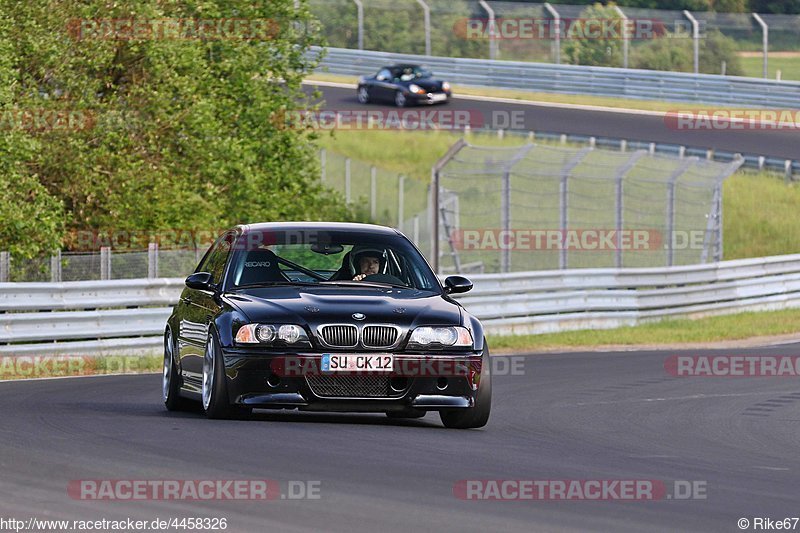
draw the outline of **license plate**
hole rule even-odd
[[[430,96],[430,100],[434,102],[437,102],[442,101],[447,99],[447,95],[443,93],[436,93],[438,94],[433,94]]]
[[[393,369],[393,355],[389,354],[323,354],[321,368],[322,372],[391,372]]]

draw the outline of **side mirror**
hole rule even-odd
[[[464,277],[455,275],[457,276],[450,276],[445,279],[444,286],[445,293],[452,294],[469,292],[473,287],[472,281]]]
[[[198,272],[192,274],[186,278],[185,283],[186,286],[192,289],[215,292],[217,288],[213,285],[211,273],[206,272]]]

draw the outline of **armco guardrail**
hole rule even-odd
[[[539,333],[588,328],[609,328],[646,322],[671,317],[695,317],[752,310],[770,310],[800,306],[800,258],[800,254],[677,267],[621,269],[589,269],[474,275],[474,290],[458,298],[464,306],[481,319],[489,332],[495,334]],[[4,313],[0,314],[0,354],[81,354],[156,352],[160,350],[165,322],[182,289],[182,279],[50,283],[0,283],[0,304]]]
[[[768,107],[794,109],[800,108],[800,82],[779,81],[755,78],[602,67],[579,66],[464,58],[454,58],[403,54],[336,48],[327,48],[320,69],[336,74],[359,75],[375,73],[382,65],[397,63],[419,63],[425,65],[438,75],[458,84],[566,94],[575,94],[695,103],[720,104],[739,107],[748,106],[759,108]],[[318,54],[321,49],[315,48],[309,53]]]

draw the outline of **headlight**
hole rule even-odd
[[[409,87],[409,91],[419,94],[424,94],[426,91],[417,85],[415,84],[410,84]]]
[[[450,84],[447,82],[443,82],[442,85],[442,90],[445,91],[449,91],[450,89]]]
[[[278,344],[296,344],[299,342],[308,342],[308,337],[304,330],[301,326],[292,324],[284,325],[262,324],[247,324],[240,327],[235,338],[236,343],[241,344],[265,344],[269,345]]]
[[[473,340],[470,331],[466,328],[458,326],[450,327],[425,327],[417,327],[412,333],[409,344],[415,344],[425,346],[437,344],[444,346],[468,347],[473,345]]]

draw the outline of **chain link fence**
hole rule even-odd
[[[435,174],[439,193],[435,201],[439,215],[432,251],[441,272],[507,272],[575,268],[672,266],[703,263],[722,260],[722,181],[738,169],[743,160],[720,163],[694,157],[677,158],[653,154],[646,151],[617,152],[587,147],[557,147],[529,143],[521,147],[480,147],[461,141],[454,148]]]
[[[334,47],[437,56],[559,63],[568,61],[564,48],[575,35],[570,33],[573,22],[586,19],[587,5],[552,4],[489,0],[309,0],[309,6],[319,20],[328,45]],[[614,10],[614,18],[626,19],[631,23],[621,35],[612,31],[609,40],[620,44],[613,46],[614,63],[607,66],[629,67],[629,55],[654,38],[649,32],[639,33],[636,28],[655,28],[657,37],[669,32],[673,38],[692,40],[696,51],[700,49],[709,33],[718,32],[734,41],[736,49],[740,51],[745,73],[754,76],[800,80],[800,42],[796,37],[800,27],[800,15],[696,12],[625,7]],[[721,63],[704,68],[707,73],[726,74],[729,67]],[[481,24],[483,38],[467,31],[468,24]],[[525,37],[513,37],[526,24],[533,28],[532,35]],[[776,64],[767,68],[770,53]],[[497,38],[488,39],[489,27]]]

